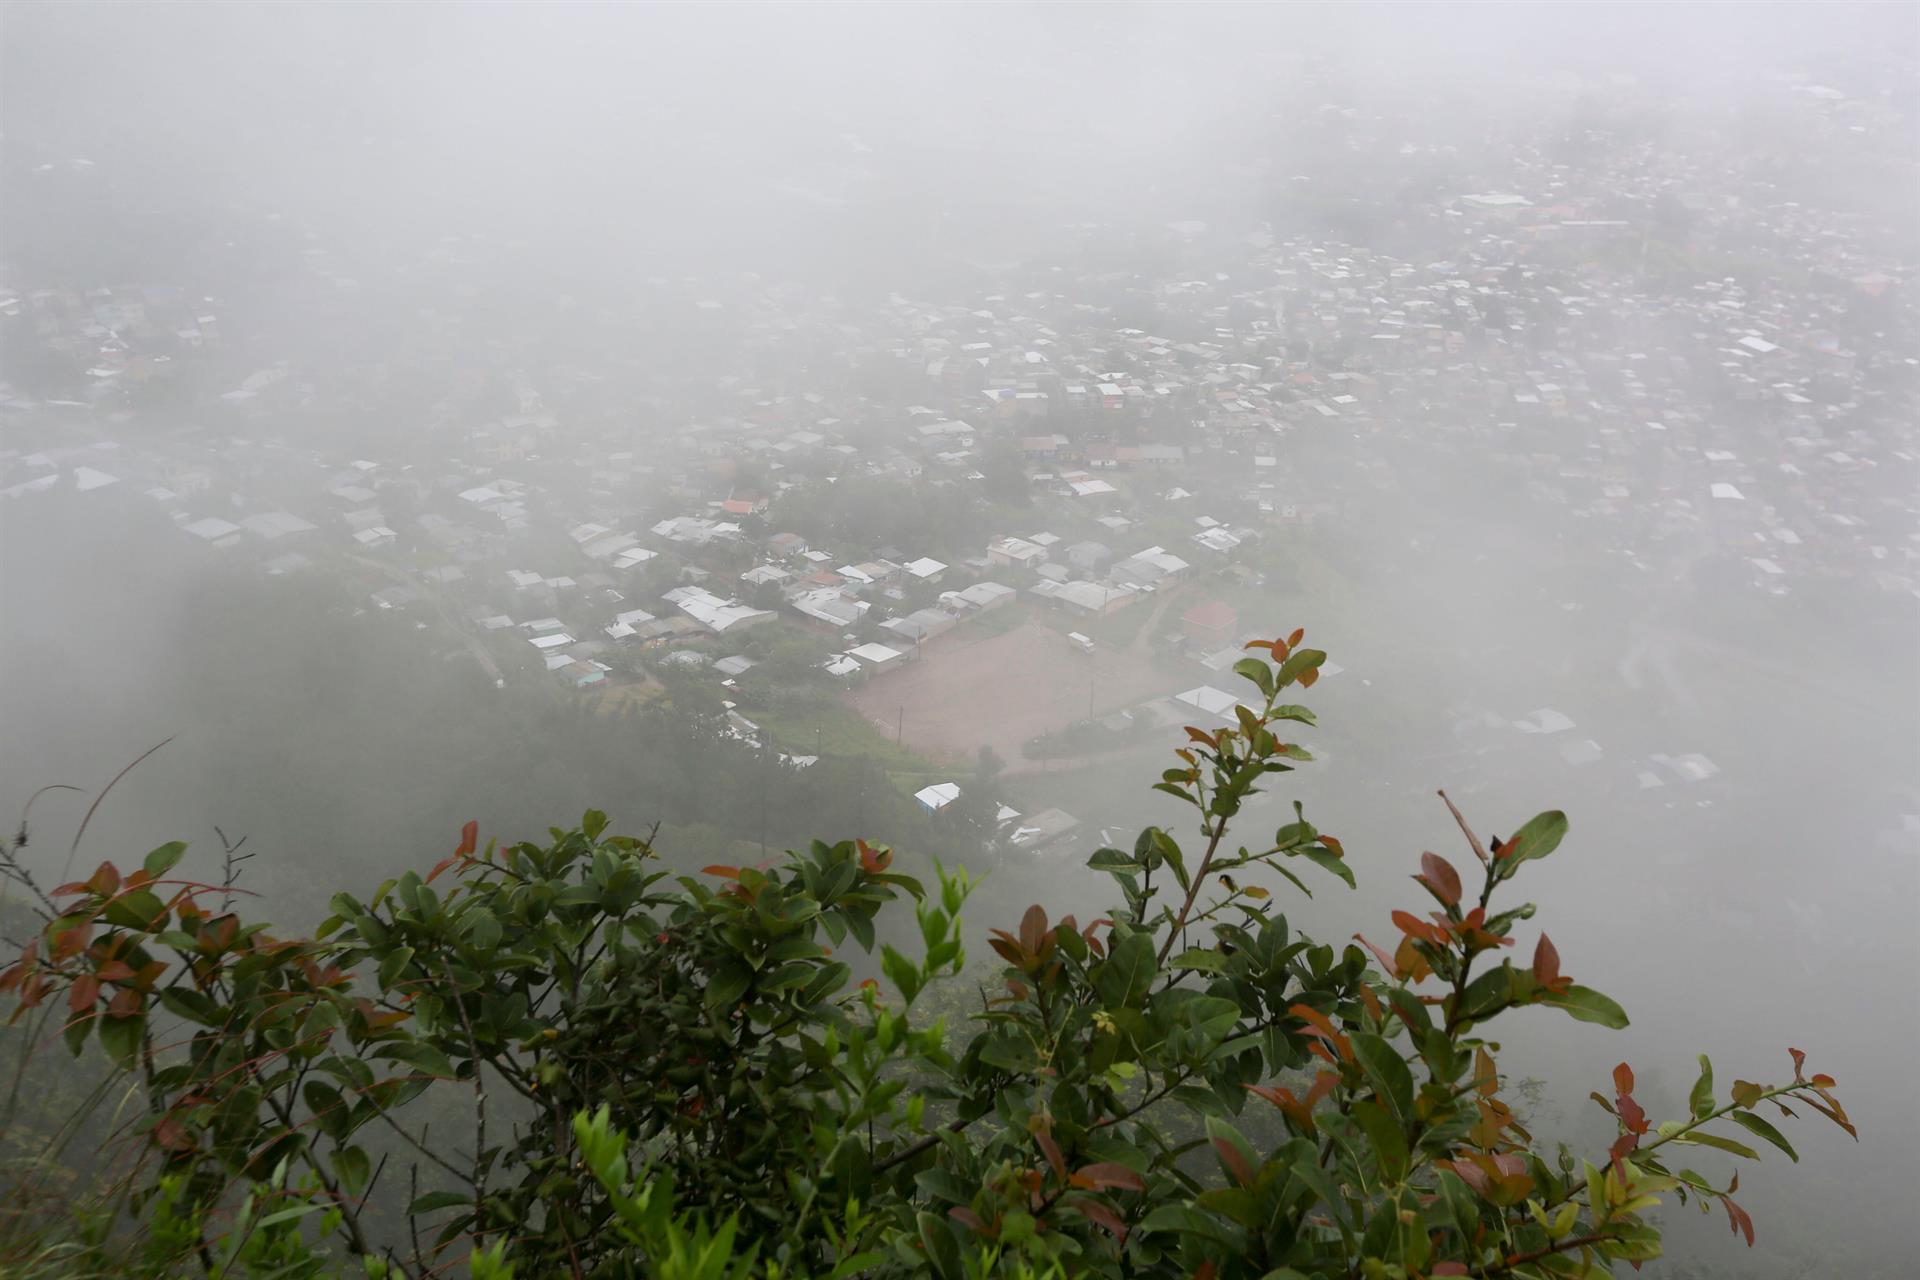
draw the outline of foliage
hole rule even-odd
[[[1535,908],[1494,899],[1566,836],[1567,818],[1549,811],[1486,843],[1454,812],[1478,874],[1425,852],[1415,879],[1438,909],[1392,913],[1397,941],[1336,948],[1301,933],[1269,904],[1278,880],[1306,893],[1308,869],[1353,884],[1344,846],[1295,809],[1269,842],[1228,839],[1250,798],[1311,755],[1282,735],[1315,716],[1282,696],[1315,683],[1324,656],[1293,633],[1235,667],[1256,692],[1222,729],[1192,728],[1156,787],[1194,811],[1197,845],[1158,827],[1090,859],[1118,891],[1105,915],[1052,919],[1037,905],[989,940],[1002,968],[963,1029],[912,1014],[923,992],[964,965],[960,916],[972,880],[938,867],[931,887],[897,872],[885,846],[815,843],[772,866],[715,865],[675,878],[645,839],[609,834],[601,812],[544,841],[482,847],[473,822],[450,857],[358,896],[340,893],[313,938],[279,938],[228,909],[229,887],[174,878],[184,845],[161,845],[130,873],[105,862],[85,880],[41,894],[42,927],[1,980],[20,1016],[56,1010],[69,1049],[96,1044],[139,1082],[144,1111],[126,1181],[136,1232],[126,1273],[427,1275],[464,1256],[474,1276],[1072,1275],[1242,1277],[1589,1276],[1660,1256],[1660,1231],[1648,1216],[1663,1196],[1717,1203],[1751,1245],[1755,1227],[1732,1193],[1673,1160],[1687,1146],[1758,1158],[1753,1138],[1798,1157],[1761,1109],[1806,1107],[1853,1131],[1826,1075],[1807,1075],[1797,1049],[1790,1083],[1718,1088],[1705,1057],[1685,1115],[1656,1123],[1634,1097],[1634,1072],[1621,1063],[1600,1102],[1619,1134],[1595,1159],[1543,1155],[1506,1100],[1490,1024],[1530,1004],[1612,1028],[1627,1022],[1616,1003],[1570,977],[1544,933],[1524,965],[1504,956]],[[906,952],[883,940],[882,926],[910,910],[919,942]]]

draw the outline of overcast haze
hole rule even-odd
[[[1700,1050],[1728,1077],[1773,1078],[1792,1043],[1838,1078],[1863,1140],[1795,1130],[1805,1161],[1748,1174],[1762,1246],[1750,1255],[1713,1222],[1674,1214],[1670,1276],[1899,1276],[1920,1170],[1913,909],[1920,904],[1920,471],[1914,5],[778,6],[9,4],[0,27],[0,815],[49,782],[96,790],[149,745],[174,739],[115,790],[86,834],[82,862],[186,838],[217,872],[216,824],[260,853],[248,880],[275,916],[310,925],[330,892],[433,863],[468,818],[517,839],[599,806],[684,861],[857,833],[991,872],[969,915],[972,942],[1034,900],[1075,910],[1095,886],[1085,855],[1179,813],[1147,789],[1237,643],[1303,626],[1341,670],[1311,692],[1323,760],[1263,802],[1255,827],[1299,795],[1350,851],[1362,888],[1288,909],[1326,938],[1383,933],[1422,848],[1462,854],[1438,786],[1486,832],[1562,807],[1573,834],[1530,887],[1569,967],[1628,1007],[1628,1032],[1514,1017],[1514,1065],[1550,1080],[1536,1129],[1588,1145],[1605,1133],[1585,1095],[1624,1057],[1661,1102],[1678,1106]],[[57,876],[86,801],[62,792],[36,801],[30,859]]]

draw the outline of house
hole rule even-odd
[[[1236,720],[1235,709],[1240,703],[1232,695],[1212,687],[1204,685],[1176,695],[1175,702],[1223,721],[1232,722]]]
[[[225,547],[238,544],[242,531],[241,526],[217,517],[210,516],[184,525],[186,531],[215,546]]]
[[[871,608],[870,603],[849,597],[839,586],[819,586],[787,597],[789,605],[801,614],[839,630],[852,626]]]
[[[704,629],[720,634],[747,628],[774,620],[774,612],[759,609],[716,596],[702,588],[689,585],[667,592],[663,597]]]
[[[907,563],[904,567],[907,574],[917,580],[936,584],[949,566],[942,562],[925,557]]]
[[[907,653],[876,643],[867,643],[848,650],[848,656],[858,659],[864,666],[875,672],[885,672],[903,664],[907,658]]]
[[[943,610],[931,608],[915,611],[905,616],[886,620],[881,627],[907,643],[918,644],[933,639],[951,629],[958,622],[954,615]]]
[[[957,601],[968,607],[984,612],[999,608],[1014,601],[1018,597],[1015,589],[995,582],[984,581],[955,592],[943,593],[942,601]]]
[[[987,547],[988,562],[996,565],[1020,567],[1032,569],[1047,560],[1048,556],[1046,549],[1030,541],[1016,537],[1004,537],[990,542]]]
[[[1232,643],[1239,621],[1237,611],[1223,602],[1217,600],[1196,605],[1186,611],[1181,620],[1183,631],[1191,638],[1210,645],[1224,645]]]
[[[1087,574],[1097,574],[1112,561],[1114,553],[1110,547],[1098,541],[1087,540],[1071,544],[1064,553],[1069,565]]]
[[[741,574],[741,580],[752,586],[775,585],[787,581],[792,575],[788,570],[772,565],[762,564]]]
[[[1030,590],[1032,594],[1064,605],[1081,613],[1098,616],[1114,612],[1132,602],[1137,595],[1129,588],[1079,580],[1063,582],[1046,579],[1035,584]]]
[[[801,535],[791,532],[781,532],[773,535],[765,541],[769,554],[782,558],[792,558],[806,553],[809,545]]]
[[[1008,837],[1013,845],[1026,851],[1037,851],[1065,837],[1081,824],[1078,819],[1058,808],[1048,808],[1019,820]]]
[[[960,797],[961,791],[957,784],[948,782],[932,784],[915,793],[915,799],[930,812],[937,812],[945,808]]]
[[[1164,579],[1175,578],[1187,572],[1191,567],[1187,561],[1164,550],[1156,544],[1113,566],[1110,575],[1113,581],[1129,584],[1152,585]]]

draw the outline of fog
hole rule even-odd
[[[1915,9],[1909,5],[783,6],[10,4],[0,25],[0,819],[34,801],[26,861],[44,876],[186,838],[203,875],[244,835],[258,911],[310,925],[331,892],[437,861],[466,820],[518,840],[598,806],[684,864],[858,834],[989,873],[968,917],[976,939],[1033,901],[1078,910],[1103,886],[1084,856],[1182,812],[1149,789],[1206,687],[1239,693],[1222,652],[1301,625],[1340,669],[1309,693],[1319,756],[1247,819],[1255,831],[1299,800],[1347,845],[1362,887],[1285,907],[1324,939],[1386,934],[1421,849],[1464,854],[1438,787],[1485,833],[1561,807],[1573,836],[1527,879],[1568,968],[1628,1007],[1627,1032],[1515,1014],[1510,1063],[1549,1081],[1536,1128],[1581,1144],[1613,1132],[1585,1097],[1627,1058],[1651,1104],[1680,1105],[1701,1050],[1730,1078],[1779,1075],[1793,1044],[1838,1080],[1863,1137],[1794,1130],[1804,1160],[1747,1175],[1762,1242],[1750,1255],[1713,1220],[1673,1214],[1668,1275],[1900,1276],[1920,1153],[1913,911],[1920,898],[1920,353]],[[106,799],[69,857],[90,794],[165,739]]]

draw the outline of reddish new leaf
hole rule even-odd
[[[1067,1206],[1112,1234],[1123,1245],[1129,1232],[1124,1222],[1111,1208],[1092,1198],[1077,1197],[1067,1202]]]
[[[1066,1173],[1066,1165],[1064,1156],[1058,1144],[1048,1131],[1041,1130],[1034,1135],[1056,1177],[1064,1177]]]
[[[1043,908],[1035,904],[1030,906],[1023,915],[1020,925],[1019,937],[1022,948],[1031,955],[1037,955],[1042,948],[1047,927],[1047,917]]]
[[[1623,1062],[1617,1065],[1613,1071],[1613,1080],[1618,1094],[1630,1094],[1634,1087],[1634,1075],[1629,1065]]]
[[[1429,889],[1445,906],[1452,907],[1457,905],[1461,898],[1463,890],[1458,873],[1445,859],[1431,852],[1424,852],[1421,859],[1422,873],[1415,878]]]
[[[1097,1162],[1084,1166],[1074,1173],[1074,1180],[1096,1189],[1120,1188],[1132,1191],[1143,1191],[1146,1185],[1140,1174],[1127,1166],[1113,1162]]]
[[[1210,1140],[1222,1162],[1228,1169],[1240,1186],[1244,1187],[1252,1185],[1254,1171],[1236,1145],[1224,1137],[1216,1136]]]
[[[1551,987],[1560,980],[1560,960],[1557,950],[1544,932],[1537,943],[1532,965],[1533,976],[1543,986]]]
[[[1806,1055],[1796,1048],[1788,1048],[1794,1064],[1794,1078],[1796,1083],[1805,1083],[1802,1071]]]
[[[477,850],[478,820],[470,820],[462,827],[462,839],[455,852],[455,857],[467,857]]]
[[[69,989],[68,1002],[69,1011],[77,1015],[90,1013],[98,998],[100,987],[100,980],[91,974],[84,974],[74,979]]]
[[[1753,1246],[1755,1238],[1754,1226],[1751,1217],[1729,1197],[1723,1196],[1722,1203],[1727,1211],[1732,1231],[1736,1234],[1743,1234],[1749,1247]]]

